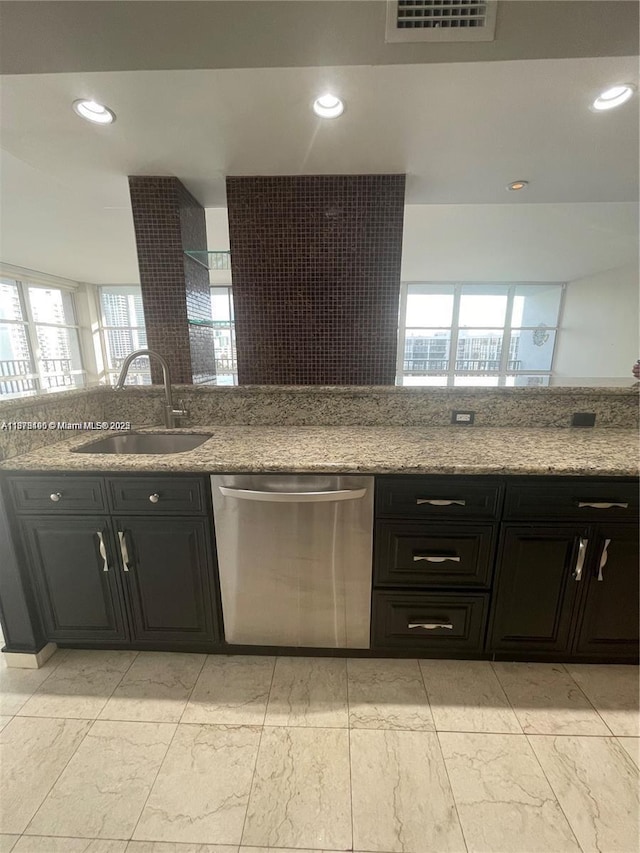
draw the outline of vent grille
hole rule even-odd
[[[489,41],[494,39],[497,0],[388,0],[386,38],[387,42],[398,41],[436,41],[445,42],[468,41]]]

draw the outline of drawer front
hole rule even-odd
[[[52,475],[32,477],[12,477],[9,482],[15,509],[19,512],[46,512],[82,514],[89,514],[108,510],[104,484],[102,478],[58,475]]]
[[[632,521],[638,518],[639,504],[638,484],[626,482],[607,481],[597,482],[552,482],[548,480],[543,483],[513,483],[507,485],[504,518],[510,520],[531,519],[559,519],[584,522],[613,520],[618,521]]]
[[[195,477],[185,477],[171,476],[169,477],[134,477],[112,478],[108,480],[109,497],[113,511],[140,513],[155,515],[198,514],[204,513],[206,509],[202,479]]]
[[[462,477],[448,477],[434,478],[417,476],[378,479],[376,486],[376,512],[378,516],[390,516],[410,518],[435,518],[458,519],[474,518],[491,519],[497,516],[500,508],[501,486],[496,480],[471,481]]]
[[[397,648],[444,652],[450,651],[477,652],[482,651],[488,607],[488,594],[478,594],[412,593],[375,591],[373,595],[373,608],[372,649]]]
[[[493,558],[495,531],[495,525],[449,525],[396,521],[379,521],[376,526],[374,573],[375,584],[379,586],[402,586],[423,587],[446,586],[468,586],[485,587],[489,585]]]

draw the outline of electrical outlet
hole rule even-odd
[[[474,423],[475,415],[475,411],[452,411],[452,416],[451,423],[457,425],[471,425]]]
[[[596,417],[595,413],[583,413],[577,412],[572,415],[571,425],[575,427],[593,427],[595,424]]]

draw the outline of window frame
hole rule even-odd
[[[12,399],[86,387],[87,371],[74,289],[56,284],[51,284],[4,274],[3,279],[16,285],[22,314],[22,320],[1,319],[2,324],[22,326],[25,332],[29,357],[30,372],[23,374],[17,374],[13,377],[0,375],[0,384],[4,381],[11,382],[27,381],[33,383],[33,388],[2,394],[3,399]],[[81,367],[67,371],[45,372],[43,368],[44,359],[40,356],[40,344],[38,338],[38,327],[70,330],[74,333]],[[56,290],[69,295],[75,323],[51,323],[35,320],[28,292],[31,287],[46,290]],[[77,377],[83,378],[79,385],[75,383],[47,387],[48,381],[56,378]]]
[[[142,332],[146,335],[146,322],[142,325],[122,325],[114,326],[106,324],[102,300],[102,290],[112,291],[116,290],[129,291],[123,295],[142,295],[141,284],[102,284],[96,286],[95,292],[100,346],[103,367],[100,378],[109,385],[115,385],[120,373],[120,369],[109,367],[109,358],[110,350],[107,340],[107,333],[111,331]],[[146,375],[147,371],[135,371],[132,364],[131,374]],[[148,373],[149,383],[136,383],[142,386],[151,384],[150,363]]]
[[[497,385],[484,387],[507,387],[507,378],[521,376],[553,377],[558,340],[563,314],[566,289],[566,282],[534,282],[528,281],[506,282],[483,282],[403,281],[400,287],[398,336],[396,368],[396,385],[408,387],[478,387],[471,385],[465,386],[454,380],[461,377],[498,377]],[[549,370],[514,370],[508,369],[513,331],[534,331],[537,326],[512,326],[511,321],[516,289],[523,286],[544,287],[555,286],[561,288],[556,325],[545,327],[555,334],[551,362]],[[407,331],[434,330],[450,331],[448,369],[440,371],[425,371],[422,378],[437,377],[446,377],[446,383],[442,385],[424,383],[423,385],[405,385],[405,378],[411,375],[404,370]],[[503,288],[507,297],[504,325],[498,326],[461,327],[459,323],[460,305],[463,289],[472,287],[485,288]],[[456,370],[457,353],[460,331],[474,328],[501,333],[502,339],[499,368],[495,370],[463,371]],[[447,326],[408,326],[407,321],[407,307],[409,290],[411,286],[432,287],[437,294],[437,288],[453,289],[452,323]]]

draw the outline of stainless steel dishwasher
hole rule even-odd
[[[369,648],[374,477],[322,475],[213,475],[211,479],[220,580],[226,642],[233,644],[338,648]]]

